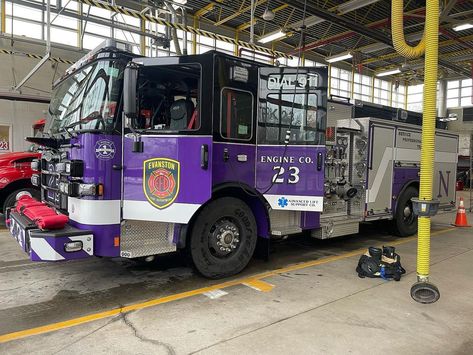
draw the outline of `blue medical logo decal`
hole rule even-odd
[[[106,160],[111,159],[115,156],[115,146],[113,142],[109,140],[103,139],[98,141],[97,141],[95,145],[95,154],[98,159]]]
[[[288,204],[288,200],[284,197],[282,197],[278,199],[278,205],[283,208],[287,206]]]

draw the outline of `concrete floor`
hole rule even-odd
[[[455,214],[444,214],[435,217],[433,226],[431,279],[440,289],[441,299],[433,305],[420,305],[410,299],[409,290],[415,280],[416,238],[398,239],[388,234],[380,224],[364,226],[360,235],[322,241],[298,237],[273,244],[271,261],[253,260],[245,272],[230,280],[209,281],[195,274],[178,255],[162,256],[154,264],[138,264],[125,260],[94,259],[56,264],[30,263],[6,231],[0,231],[0,335],[0,340],[11,340],[0,344],[0,353],[11,354],[33,353],[38,354],[183,354],[260,353],[275,354],[300,353],[305,354],[374,353],[395,354],[473,354],[473,274],[470,269],[473,256],[473,229],[449,229]],[[362,247],[395,244],[407,273],[400,282],[388,282],[378,279],[359,279],[354,271]],[[128,312],[116,311],[123,306]],[[470,212],[469,221],[473,224],[473,216]],[[49,328],[37,328],[52,324]]]

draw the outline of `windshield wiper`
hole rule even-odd
[[[104,127],[106,126],[105,121],[100,112],[96,111],[94,111],[86,117],[80,119],[76,122],[74,122],[62,128],[67,132],[67,130],[77,126],[78,125],[85,123],[89,123],[96,120],[100,120],[104,125]]]

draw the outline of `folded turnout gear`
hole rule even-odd
[[[64,228],[65,225],[69,220],[68,216],[61,214],[56,213],[54,209],[48,206],[44,203],[36,200],[29,196],[22,196],[17,202],[15,209],[19,213],[25,216],[31,220],[38,228],[43,229],[59,229]]]
[[[394,279],[396,281],[400,280],[402,274],[405,274],[405,269],[401,266],[400,257],[395,251],[395,247],[389,246],[383,246],[383,248],[369,247],[366,253],[360,257],[356,270],[360,278],[368,277],[373,278],[382,278],[386,280]]]

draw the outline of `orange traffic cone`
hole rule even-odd
[[[465,209],[464,205],[464,201],[462,197],[460,197],[460,204],[457,211],[455,222],[453,225],[457,227],[471,227],[468,223]]]

